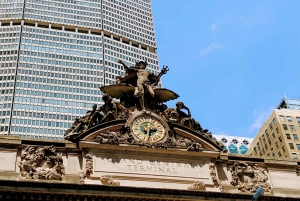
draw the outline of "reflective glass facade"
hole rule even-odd
[[[83,116],[95,103],[102,104],[102,99],[99,87],[115,83],[115,78],[120,75],[124,75],[124,68],[117,62],[120,58],[129,66],[134,65],[137,60],[148,60],[148,70],[156,74],[160,71],[158,65],[158,59],[155,49],[155,42],[150,0],[139,1],[135,0],[58,0],[39,0],[13,1],[0,0],[0,42],[0,85],[1,89],[0,98],[0,134],[4,134],[51,139],[62,139],[65,131],[69,128],[75,117]]]

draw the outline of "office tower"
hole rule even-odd
[[[294,98],[290,98],[284,97],[277,108],[272,113],[269,118],[265,121],[252,143],[252,145],[247,154],[255,156],[279,157],[292,158],[296,159],[300,157],[300,143],[299,139],[300,135],[300,99]]]
[[[101,104],[102,100],[99,86],[114,84],[117,76],[124,75],[124,68],[117,62],[120,58],[129,66],[135,65],[135,61],[147,60],[148,64],[147,70],[157,74],[159,70],[150,0],[0,0],[0,86],[1,90],[0,97],[0,134],[51,139],[62,139],[65,130],[69,128],[75,117],[83,116],[91,108],[94,103]]]
[[[253,140],[253,138],[237,136],[221,135],[215,135],[214,133],[213,137],[218,141],[222,142],[224,146],[223,149],[224,150],[228,150],[228,153],[233,154],[240,154],[245,155],[249,149]]]

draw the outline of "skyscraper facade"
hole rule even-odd
[[[300,98],[290,98],[284,97],[277,108],[272,113],[268,119],[264,123],[258,133],[254,139],[250,148],[247,154],[254,156],[272,157],[279,158],[283,157],[287,158],[298,159],[300,158],[300,109]]]
[[[81,116],[96,103],[100,105],[102,101],[99,86],[114,84],[117,76],[124,75],[124,70],[117,60],[121,60],[129,66],[135,65],[135,61],[144,60],[148,62],[147,69],[155,74],[159,73],[158,58],[156,52],[156,45],[150,0],[0,0],[0,130],[0,134],[51,139],[62,139],[65,130],[69,128],[75,117]]]

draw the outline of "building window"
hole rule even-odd
[[[227,139],[226,138],[222,138],[221,141],[226,144],[227,143]]]
[[[240,147],[240,153],[242,154],[246,154],[246,153],[248,149],[246,146],[242,145]]]
[[[275,125],[276,123],[276,119],[275,118],[272,120]]]
[[[235,139],[234,139],[231,141],[235,144],[238,144],[238,141]]]
[[[276,137],[273,131],[272,136],[275,140]]]
[[[271,145],[271,140],[269,138],[268,141],[269,145]]]
[[[282,138],[280,137],[278,138],[280,142],[282,142]]]
[[[297,156],[297,153],[292,153],[293,158],[295,159],[299,158]]]
[[[285,152],[285,148],[286,147],[282,146],[282,151]]]
[[[291,138],[290,134],[286,134],[287,139],[291,139]]]
[[[280,147],[278,146],[278,142],[276,140],[275,144],[276,148]]]
[[[271,150],[272,156],[275,156],[275,153],[272,147]]]
[[[300,150],[300,144],[296,144],[298,150]]]
[[[279,115],[280,121],[285,121],[284,118],[285,117],[280,115],[280,117]]]
[[[269,139],[269,135],[267,131],[266,130],[266,135]]]
[[[282,124],[284,129],[284,130],[288,130],[288,128],[286,124]]]
[[[298,140],[298,138],[297,134],[293,134],[294,140]]]
[[[292,122],[292,120],[291,116],[287,116],[287,118],[288,122]]]
[[[238,154],[238,151],[236,147],[232,144],[227,148],[229,148],[229,152],[234,154]]]
[[[246,140],[243,140],[243,144],[248,145],[250,143]]]
[[[265,145],[265,149],[268,150],[268,147],[266,143]]]
[[[294,149],[294,147],[293,143],[289,143],[290,149]]]
[[[295,131],[295,129],[294,125],[290,125],[290,129],[293,131]]]
[[[269,127],[272,131],[273,129],[272,124],[269,124]]]
[[[278,155],[279,157],[283,157],[282,156],[279,150]]]
[[[227,150],[227,148],[224,144],[223,147],[223,151]]]
[[[300,124],[300,117],[296,117],[297,122]]]
[[[276,129],[275,129],[278,134],[279,132],[279,130],[277,126]]]

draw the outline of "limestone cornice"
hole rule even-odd
[[[226,198],[226,199],[245,200],[251,200],[253,194],[238,194],[214,192],[170,189],[141,188],[137,187],[110,186],[100,185],[95,185],[60,183],[29,181],[18,181],[0,180],[0,198],[3,200],[58,200],[56,201],[65,200],[78,200],[74,198],[79,198],[79,200],[84,200],[88,201],[93,200],[99,200],[99,198],[105,198],[105,200],[134,200],[136,199],[141,200],[145,199],[150,200],[212,200]],[[283,197],[275,196],[264,196],[259,199],[262,200],[271,200],[278,201],[283,199]],[[299,200],[299,198],[293,198],[289,197],[288,200]]]

